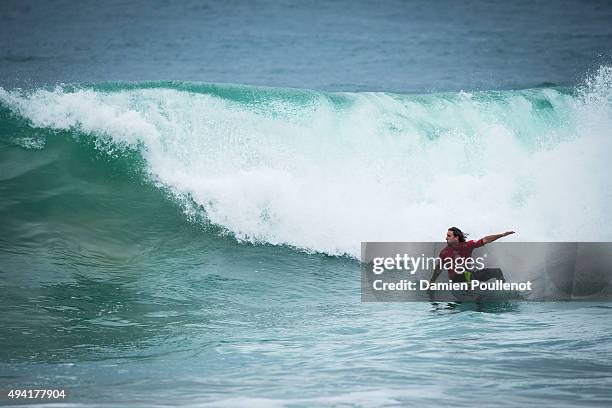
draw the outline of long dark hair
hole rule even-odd
[[[455,227],[451,227],[447,229],[450,231],[452,231],[454,236],[459,238],[459,242],[466,242],[466,237],[467,239],[468,234],[461,231],[459,228]]]

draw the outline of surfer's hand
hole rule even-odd
[[[434,293],[429,287],[426,292],[427,297],[428,295],[429,300],[433,300],[434,298]]]

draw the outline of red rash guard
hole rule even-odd
[[[467,258],[471,256],[473,250],[480,247],[485,245],[482,238],[477,241],[472,240],[465,242],[459,242],[452,246],[447,246],[440,252],[439,256],[442,260],[443,264],[446,258],[451,258],[454,260],[458,258]],[[452,280],[459,275],[453,269],[449,269],[448,272],[449,278]]]

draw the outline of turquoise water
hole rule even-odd
[[[609,64],[612,9],[608,2],[407,2],[241,1],[217,2],[38,2],[6,0],[0,4],[0,261],[0,405],[25,403],[5,398],[9,389],[65,388],[64,406],[229,406],[233,407],[392,406],[612,406],[612,307],[605,303],[361,303],[359,257],[361,241],[441,241],[449,225],[458,225],[475,237],[514,228],[516,241],[611,241],[612,71]]]
[[[604,67],[589,83],[579,87],[414,95],[374,93],[328,93],[304,90],[184,83],[100,84],[20,91],[0,90],[1,235],[2,347],[0,354],[3,387],[54,387],[66,389],[71,403],[90,406],[157,405],[291,406],[500,405],[535,404],[546,406],[605,405],[611,403],[610,308],[607,304],[373,304],[360,302],[358,242],[391,236],[406,240],[433,239],[457,216],[457,202],[474,230],[484,233],[508,218],[525,239],[566,239],[571,236],[611,238],[599,226],[609,223],[608,132],[610,122],[608,69]],[[482,205],[473,202],[472,191],[454,191],[454,204],[438,193],[459,182],[489,189],[481,194]],[[590,210],[554,229],[560,214],[587,204]],[[590,182],[574,186],[581,195],[563,203],[569,177]],[[438,171],[451,156],[462,162],[455,172]],[[551,172],[565,175],[562,183],[551,182]],[[482,157],[474,167],[472,157]]]

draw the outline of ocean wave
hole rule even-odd
[[[111,154],[128,149],[140,153],[148,180],[168,190],[183,203],[187,216],[202,215],[206,221],[226,229],[239,240],[289,246],[335,255],[358,255],[361,241],[414,241],[441,240],[449,225],[458,225],[477,235],[513,228],[519,232],[516,239],[542,241],[587,241],[612,239],[607,227],[612,220],[609,154],[612,150],[611,68],[603,67],[577,89],[548,87],[524,90],[468,92],[421,95],[402,95],[387,93],[328,93],[306,90],[172,82],[96,84],[29,90],[0,90],[0,104],[34,130],[59,130],[95,138],[97,149]],[[44,149],[44,141],[26,134],[22,147]]]

